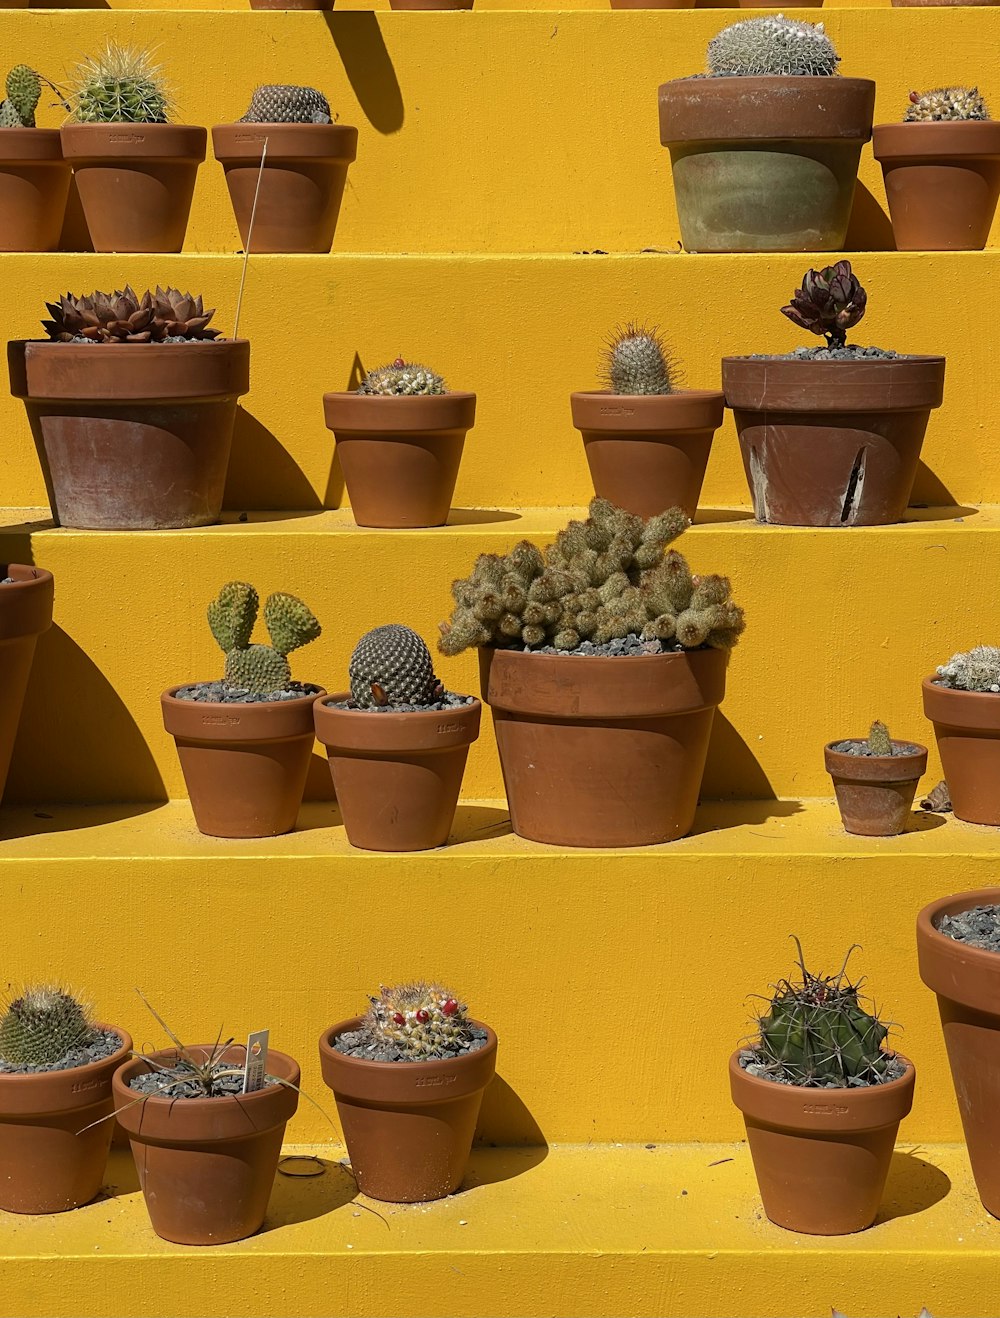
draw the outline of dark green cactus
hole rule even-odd
[[[172,108],[169,93],[166,88],[162,72],[149,52],[119,45],[109,40],[100,55],[86,58],[76,70],[70,92],[74,119],[84,123],[166,123]]]
[[[467,1008],[453,992],[438,984],[417,983],[391,988],[381,987],[380,996],[369,998],[371,1005],[365,1019],[365,1024],[378,1041],[393,1045],[409,1059],[416,1061],[453,1056],[466,1050],[472,1035],[465,1012]]]
[[[361,708],[407,704],[430,705],[440,698],[441,685],[435,675],[433,661],[426,645],[420,636],[410,628],[397,624],[387,624],[374,629],[361,638],[352,655],[349,670],[353,703]]]
[[[259,86],[253,93],[248,110],[238,122],[263,123],[308,123],[331,124],[330,106],[325,96],[313,87],[281,84]]]
[[[13,1065],[45,1066],[60,1062],[73,1050],[86,1045],[93,1035],[93,1026],[87,1008],[71,995],[58,987],[42,985],[26,988],[20,996],[11,1001],[0,1023],[0,1058]]]
[[[292,679],[287,655],[321,635],[320,624],[305,604],[292,595],[273,593],[264,604],[264,619],[272,645],[252,644],[250,639],[258,616],[259,598],[255,589],[246,582],[230,582],[223,586],[217,598],[210,603],[207,615],[212,634],[226,655],[224,680],[228,686],[258,695],[265,695],[286,689]]]
[[[874,720],[871,726],[867,742],[868,750],[872,756],[890,756],[894,753],[892,740],[887,727],[882,721]]]

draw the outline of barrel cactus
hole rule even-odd
[[[311,87],[282,84],[259,86],[253,93],[248,110],[238,122],[253,123],[271,123],[330,124],[332,120],[328,100],[319,91]]]
[[[4,99],[0,101],[0,128],[36,127],[35,113],[40,99],[42,80],[37,72],[25,64],[20,64],[12,68],[7,76],[5,87],[6,94]]]
[[[271,640],[271,645],[250,643],[258,615],[259,597],[254,587],[244,582],[234,581],[226,584],[208,607],[208,622],[213,635],[226,657],[224,681],[229,687],[262,696],[287,689],[292,680],[287,655],[321,635],[321,625],[304,603],[295,597],[284,593],[273,593],[264,604],[264,621]]]
[[[804,276],[801,287],[793,294],[790,304],[781,308],[782,313],[800,327],[826,338],[829,349],[845,347],[847,330],[855,326],[866,315],[867,293],[853,272],[850,261],[842,260],[820,270],[809,269]]]
[[[676,389],[675,368],[658,330],[630,322],[614,331],[609,341],[603,360],[603,383],[610,393],[622,395],[669,395]]]
[[[937,668],[936,682],[943,686],[964,691],[988,693],[1000,693],[1000,646],[976,646],[968,652],[957,653],[945,664]]]
[[[402,705],[431,705],[440,698],[442,688],[434,672],[433,661],[427,646],[416,632],[400,624],[387,624],[374,629],[362,637],[355,648],[349,666],[352,701],[361,709]]]
[[[414,363],[409,363],[400,357],[389,364],[366,374],[357,391],[361,394],[397,396],[420,395],[439,395],[448,392],[443,378],[427,367]]]
[[[904,115],[904,122],[947,121],[983,121],[991,118],[987,104],[976,87],[949,86],[933,89],[925,93],[911,92],[909,96],[909,104]]]
[[[822,24],[812,24],[786,18],[779,15],[745,19],[722,30],[710,41],[707,54],[710,74],[716,76],[830,76],[836,74],[839,57]]]
[[[41,985],[26,988],[19,996],[10,1002],[0,1022],[0,1059],[15,1066],[48,1066],[62,1061],[75,1049],[86,1046],[95,1032],[88,1008],[69,993],[56,986]]]
[[[371,1006],[363,1022],[376,1040],[393,1046],[409,1060],[418,1061],[450,1057],[466,1051],[472,1036],[465,1006],[456,994],[441,985],[420,982],[392,988],[381,987],[379,996],[370,998]]]
[[[101,55],[85,59],[77,68],[71,86],[71,101],[75,120],[82,123],[166,123],[173,107],[160,66],[155,64],[149,52],[119,45],[109,41]]]

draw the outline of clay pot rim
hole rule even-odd
[[[12,163],[47,163],[68,165],[63,156],[59,129],[19,127],[0,127],[0,161]]]
[[[1000,905],[1000,887],[971,890],[936,899],[922,908],[917,917],[917,936],[932,944],[938,954],[952,957],[995,975],[1000,969],[1000,953],[977,947],[955,940],[940,932],[935,921],[944,913],[960,913],[978,905]],[[937,987],[936,991],[946,997],[951,996],[946,990]],[[982,1010],[995,1014],[995,1009],[982,1006]]]
[[[197,1098],[183,1098],[154,1095],[143,1096],[130,1088],[127,1082],[131,1075],[126,1076],[127,1071],[147,1061],[148,1056],[157,1059],[176,1056],[176,1048],[158,1049],[151,1054],[134,1054],[120,1065],[112,1077],[114,1091],[133,1096],[131,1101],[141,1098],[143,1109],[149,1104],[162,1113],[179,1103],[183,1105],[182,1111],[197,1116],[211,1112],[231,1111],[234,1105],[243,1106],[288,1091],[288,1086],[279,1084],[269,1085],[247,1094]],[[279,1058],[281,1067],[293,1075],[300,1070],[298,1063],[288,1054],[269,1048],[266,1068],[271,1069],[273,1061]],[[185,1046],[189,1052],[211,1052],[212,1044],[193,1044]],[[245,1044],[233,1043],[224,1053],[234,1049],[245,1052]],[[297,1090],[293,1087],[290,1092],[297,1097]],[[141,1105],[137,1102],[133,1102],[136,1109]]]
[[[899,755],[885,756],[853,756],[846,752],[835,750],[838,743],[845,741],[865,742],[866,738],[840,738],[825,745],[824,750],[827,771],[835,777],[854,777],[848,770],[860,760],[868,772],[862,775],[866,779],[887,783],[909,781],[915,776],[919,778],[925,771],[928,749],[920,743],[890,739],[893,746],[912,746],[917,749]]]
[[[928,709],[928,702],[948,702],[954,712],[953,718],[960,719],[954,726],[974,728],[987,733],[1000,730],[1000,693],[990,692],[972,692],[948,687],[936,680],[936,674],[924,678],[921,684],[925,714],[934,723],[936,718]]]
[[[382,1075],[405,1067],[407,1073],[423,1074],[429,1076],[448,1071],[469,1061],[482,1061],[497,1052],[498,1038],[494,1030],[483,1022],[470,1018],[470,1023],[486,1031],[488,1040],[480,1049],[453,1057],[414,1062],[387,1062],[358,1058],[340,1052],[333,1047],[332,1040],[342,1034],[358,1028],[365,1017],[357,1016],[341,1021],[323,1031],[319,1041],[320,1053],[330,1055],[337,1064],[344,1064],[356,1069],[357,1074]]]
[[[873,127],[873,154],[877,160],[891,161],[932,157],[949,158],[979,158],[1000,157],[1000,121],[976,121],[968,120],[883,123]]]
[[[579,429],[629,437],[636,434],[673,432],[684,433],[700,430],[715,430],[722,424],[725,408],[725,394],[719,390],[678,390],[666,395],[632,395],[615,393],[609,390],[586,390],[570,392],[570,404],[573,423]],[[619,408],[628,415],[602,415],[602,410],[610,407]]]
[[[204,161],[207,150],[208,132],[204,126],[172,123],[91,123],[69,122],[62,125],[60,131],[64,157],[69,161],[81,164],[91,160],[117,159],[138,160],[153,158],[178,161],[185,160],[199,164]],[[109,141],[111,134],[141,137],[141,141]],[[87,139],[95,139],[93,150],[85,147]]]
[[[859,149],[870,139],[876,86],[872,79],[802,75],[770,75],[748,76],[726,75],[718,77],[688,77],[669,80],[658,87],[659,133],[661,145],[671,149],[703,144],[822,141]]]
[[[250,339],[243,337],[231,338],[221,337],[213,340],[186,340],[182,342],[166,343],[145,342],[137,343],[122,343],[62,342],[50,339],[36,339],[12,340],[11,342],[34,350],[43,349],[74,350],[78,351],[99,352],[104,356],[124,352],[132,353],[144,350],[174,351],[183,350],[216,350],[235,346],[250,345]]]
[[[880,370],[889,367],[915,363],[926,364],[944,364],[947,358],[942,354],[901,354],[894,358],[859,358],[855,360],[816,360],[788,357],[780,355],[763,355],[757,356],[743,355],[722,357],[723,368],[728,363],[748,363],[753,366],[762,366],[799,369],[803,367],[831,369],[847,368],[855,370],[861,367],[872,367]]]
[[[94,1022],[94,1028],[99,1031],[116,1033],[121,1040],[121,1047],[107,1056],[79,1066],[31,1073],[0,1072],[0,1111],[2,1111],[2,1091],[15,1088],[26,1089],[33,1083],[43,1082],[64,1076],[85,1077],[112,1066],[119,1067],[127,1061],[132,1053],[133,1041],[131,1035],[120,1027],[102,1022]]]
[[[770,1093],[783,1091],[789,1095],[813,1094],[834,1099],[847,1096],[854,1098],[869,1092],[890,1093],[903,1088],[915,1078],[916,1069],[914,1063],[902,1053],[892,1050],[892,1055],[906,1066],[904,1075],[883,1084],[852,1087],[824,1088],[783,1084],[752,1075],[741,1066],[739,1061],[741,1054],[747,1050],[746,1046],[737,1048],[731,1055],[729,1065],[752,1088]]]
[[[0,567],[6,567],[8,576],[14,570],[35,574],[22,580],[14,580],[3,585],[0,589],[0,596],[7,591],[22,593],[27,590],[37,589],[40,587],[44,589],[49,582],[53,581],[53,575],[51,571],[34,565],[11,562],[4,564],[0,562]]]

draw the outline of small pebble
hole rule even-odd
[[[849,345],[839,348],[817,347],[801,347],[788,354],[749,354],[747,360],[783,360],[833,361],[876,360],[906,360],[908,355],[872,346],[868,347]]]
[[[476,700],[474,696],[445,692],[439,701],[421,705],[410,703],[393,704],[362,709],[352,701],[339,702],[330,700],[325,703],[338,709],[352,712],[379,713],[440,712],[448,709],[470,705]]]
[[[832,744],[832,749],[837,752],[862,757],[876,757],[868,745],[867,741],[858,739],[851,739]],[[908,743],[894,742],[892,755],[898,756],[918,753],[918,746]]]
[[[641,656],[665,653],[680,653],[684,648],[674,641],[645,640],[635,633],[630,633],[625,636],[600,644],[586,640],[571,651],[559,650],[552,646],[528,647],[508,647],[526,653],[550,654],[570,658],[580,656],[600,656],[604,657]]]
[[[412,1058],[407,1056],[392,1044],[376,1039],[368,1028],[363,1027],[356,1031],[349,1031],[337,1036],[333,1043],[334,1048],[339,1052],[366,1060],[388,1062],[414,1062],[440,1060],[440,1058]],[[471,1038],[450,1056],[460,1056],[468,1052],[476,1051],[485,1045],[488,1037],[486,1031],[474,1025],[469,1025]]]
[[[260,695],[238,688],[230,687],[222,680],[216,682],[193,684],[179,688],[175,694],[176,699],[188,701],[223,704],[251,704],[287,701],[319,694],[320,688],[312,684],[292,682],[286,690]]]
[[[996,952],[1000,952],[1000,905],[980,905],[954,915],[944,915],[937,925],[938,931],[951,939],[979,949]]]

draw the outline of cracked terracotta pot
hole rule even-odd
[[[9,576],[13,581],[0,585],[0,663],[4,681],[0,685],[0,800],[4,791],[38,637],[50,627],[52,619],[54,587],[53,574],[43,569],[23,564],[0,564],[0,583]]]
[[[72,171],[63,156],[59,130],[15,127],[0,129],[0,252],[48,252],[57,248],[63,224]]]
[[[723,421],[725,402],[722,391],[681,391],[667,395],[617,395],[604,390],[571,393],[572,422],[581,432],[596,494],[627,511],[647,519],[673,507],[680,507],[691,520],[695,516],[714,434]]]
[[[939,356],[911,356],[890,359],[814,361],[777,358],[724,357],[721,378],[727,404],[734,411],[745,471],[757,520],[762,523],[820,527],[892,524],[902,520],[911,493],[929,415],[942,401],[946,359]]]
[[[971,692],[948,688],[928,676],[922,683],[924,713],[933,723],[937,745],[956,818],[975,824],[1000,826],[1000,695],[990,692]]]
[[[841,1235],[863,1230],[875,1221],[889,1170],[899,1124],[911,1109],[916,1069],[906,1058],[896,1054],[907,1070],[898,1080],[855,1088],[825,1089],[782,1084],[750,1075],[740,1066],[738,1050],[729,1061],[732,1100],[743,1113],[748,1141],[765,1213],[774,1224],[792,1231],[814,1235]]]
[[[66,1211],[90,1202],[101,1190],[114,1127],[111,1077],[132,1051],[132,1038],[117,1026],[97,1025],[96,1029],[113,1031],[121,1038],[121,1047],[112,1055],[86,1065],[62,1070],[31,1073],[0,1073],[0,1210],[25,1214],[48,1214]]]
[[[382,1062],[360,1059],[336,1051],[332,1040],[361,1026],[362,1018],[357,1016],[325,1030],[318,1041],[324,1082],[333,1091],[353,1173],[361,1192],[380,1201],[409,1203],[440,1199],[458,1190],[465,1174],[483,1096],[495,1073],[497,1035],[486,1025],[487,1041],[479,1050],[451,1058],[421,1062]]]
[[[835,749],[839,742],[829,743],[824,750],[826,771],[831,775],[844,828],[848,833],[865,836],[893,836],[905,833],[918,782],[926,770],[927,752],[925,747],[912,743],[893,741],[893,746],[899,749],[893,755],[869,756],[848,754]],[[903,747],[912,748],[908,753]]]

